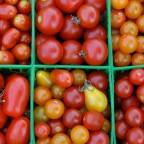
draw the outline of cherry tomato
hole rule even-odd
[[[23,43],[29,45],[31,42],[31,35],[27,32],[21,32],[21,37],[18,42],[19,43]]]
[[[139,107],[140,103],[138,99],[135,95],[132,95],[127,98],[123,99],[122,98],[121,106],[122,104],[122,109],[125,111],[129,110],[128,109],[128,108],[133,107]]]
[[[4,0],[5,2],[6,3],[12,5],[13,5],[17,4],[18,0]]]
[[[83,58],[78,54],[81,52],[82,48],[82,46],[78,41],[74,40],[68,40],[62,43],[63,49],[63,55],[60,61],[61,64],[76,64],[81,65],[83,62]]]
[[[77,0],[73,1],[65,0],[66,1],[60,0],[55,0],[55,2],[58,8],[62,11],[66,13],[73,13],[77,11],[79,7],[83,4],[83,0]]]
[[[85,98],[84,93],[79,91],[79,88],[75,86],[70,86],[72,87],[67,88],[64,93],[63,98],[64,103],[67,107],[74,108],[79,108],[83,106],[85,102]]]
[[[139,44],[136,50],[136,52],[144,53],[144,36],[137,36],[137,37]]]
[[[9,115],[7,116],[17,117],[21,116],[24,112],[28,103],[30,95],[30,86],[29,82],[25,77],[21,75],[17,75],[16,77],[16,75],[10,79],[7,84],[5,88],[5,91],[3,96],[3,100],[5,100],[5,102],[3,104],[3,109],[5,113],[5,114]],[[16,89],[13,88],[16,87]]]
[[[130,71],[129,76],[130,81],[135,85],[139,85],[144,84],[144,70],[140,68],[136,68],[138,69],[134,69]]]
[[[73,85],[78,86],[83,86],[84,84],[85,79],[87,79],[87,76],[84,70],[80,69],[74,69],[71,73],[73,76]]]
[[[51,144],[51,137],[49,137],[42,139],[38,139],[36,140],[36,144]]]
[[[108,85],[108,76],[102,71],[94,71],[90,73],[89,73],[87,78],[93,86],[102,91],[105,91],[107,89]]]
[[[126,79],[120,79],[116,81],[114,87],[115,93],[118,97],[122,98],[126,98],[130,96],[133,92],[134,88],[133,84],[128,80]]]
[[[31,18],[28,16],[24,14],[18,14],[14,17],[13,21],[13,25],[17,28],[22,31],[29,31],[31,29],[32,21],[31,23]]]
[[[130,0],[111,0],[111,6],[116,9],[121,9],[125,8],[129,1]]]
[[[48,122],[48,123],[50,127],[50,135],[53,136],[57,134],[58,133],[66,133],[66,128],[64,124],[63,123],[62,119],[50,119]]]
[[[112,47],[113,51],[115,51],[119,50],[119,48],[118,43],[121,36],[119,34],[116,34],[112,35]]]
[[[136,19],[136,24],[138,27],[139,32],[144,33],[144,14],[140,16],[139,16],[137,20]]]
[[[10,27],[10,22],[6,19],[0,19],[0,35],[2,36]]]
[[[144,90],[144,84],[143,84],[139,86],[136,91],[137,98],[138,98],[140,102],[144,103],[144,96],[143,98]]]
[[[124,120],[125,118],[125,112],[121,109],[117,109],[115,112],[115,118],[116,122],[121,121],[119,120]]]
[[[131,64],[131,54],[127,53],[123,53],[122,51],[118,50],[116,52],[115,51],[113,56],[114,60],[114,65],[116,66],[120,66],[118,67],[123,66],[127,66]]]
[[[73,127],[70,134],[71,139],[73,142],[83,144],[87,143],[87,142],[89,138],[89,131],[82,125],[76,125],[78,126]]]
[[[66,144],[71,144],[71,140],[70,139],[67,135],[62,133],[57,133],[59,134],[54,135],[51,140],[51,144],[59,144],[57,143]]]
[[[3,19],[10,19],[15,18],[13,17],[17,14],[17,10],[15,6],[8,4],[1,4],[0,7],[0,18]]]
[[[138,27],[134,22],[130,21],[127,21],[123,23],[120,28],[120,34],[122,35],[126,34],[130,34],[136,36],[138,35]]]
[[[50,101],[48,100],[52,99],[52,95],[51,91],[47,88],[43,86],[39,86],[35,88],[34,93],[34,102],[38,105],[45,105],[47,101]]]
[[[88,111],[84,114],[83,123],[86,128],[91,131],[94,131],[99,130],[103,127],[104,123],[104,117],[101,112],[99,112],[95,110],[90,110]]]
[[[36,72],[36,82],[38,86],[44,86],[50,89],[54,84],[51,78],[51,76],[50,72],[44,71],[45,70],[40,70]]]
[[[105,11],[106,7],[106,0],[84,0],[84,4],[87,3],[94,5],[100,12],[101,14]]]
[[[36,16],[36,26],[39,31],[45,34],[49,35],[53,35],[59,32],[63,25],[64,19],[62,14],[60,10],[57,8],[53,6],[49,6],[49,7],[44,8],[39,11]],[[50,17],[48,18],[47,19],[47,14]]]
[[[19,40],[21,36],[21,32],[17,29],[15,28],[11,28],[7,31],[6,31],[2,37],[2,44],[5,48],[9,49],[15,46],[16,44]]]
[[[29,15],[31,12],[31,5],[30,1],[25,0],[21,0],[17,3],[17,7],[18,13],[23,14]]]
[[[129,1],[124,10],[126,15],[129,19],[136,19],[137,18],[142,14],[143,10],[142,5],[139,1],[135,0],[131,0],[133,1]]]
[[[59,41],[58,41],[54,39],[49,39],[47,40],[46,40],[39,45],[37,49],[37,54],[38,58],[42,63],[47,64],[55,64],[60,61],[63,55],[63,48]]]
[[[143,112],[140,108],[136,107],[131,107],[127,109],[125,114],[125,118],[128,124],[132,127],[138,127],[142,125],[143,123]]]
[[[73,108],[69,108],[71,109],[66,110],[63,115],[63,121],[64,125],[68,128],[73,128],[74,126],[82,124],[83,118],[82,113],[78,110]]]
[[[71,73],[67,70],[63,69],[53,69],[51,73],[51,77],[52,81],[62,87],[66,88],[71,86],[73,82],[73,77]]]
[[[129,124],[124,120],[121,120],[117,122],[116,121],[115,128],[117,138],[122,139],[126,139],[126,135],[128,131],[130,128]]]
[[[107,104],[107,105],[106,109],[102,111],[102,113],[105,118],[109,118],[110,117],[111,107],[110,109],[110,104]]]
[[[134,53],[132,56],[132,65],[143,65],[144,63],[144,54],[140,53]]]
[[[14,64],[15,63],[15,59],[12,53],[6,50],[2,50],[1,52],[0,50],[0,64]]]
[[[36,106],[34,110],[34,123],[44,122],[48,122],[49,119],[48,119],[47,115],[46,115],[44,110],[44,106]]]
[[[50,126],[44,122],[40,122],[36,124],[35,123],[34,130],[35,134],[37,137],[38,138],[47,138],[50,133]]]
[[[8,118],[8,116],[4,113],[2,105],[0,103],[0,129],[2,129],[6,123]]]
[[[109,136],[103,131],[101,130],[99,131],[98,131],[90,133],[89,139],[87,143],[88,144],[99,144],[100,143],[105,144],[109,144],[110,142]]]
[[[111,129],[111,125],[109,120],[108,119],[104,119],[104,123],[102,129],[102,130],[108,134],[109,133]]]
[[[5,136],[4,135],[1,131],[0,134],[0,143],[2,144],[6,144]]]
[[[126,21],[126,16],[123,10],[112,9],[111,12],[111,24],[112,28],[120,28],[122,24]]]
[[[119,48],[122,52],[127,53],[132,53],[137,49],[138,45],[138,41],[136,37],[137,36],[134,36],[130,34],[126,34],[122,36],[121,37],[119,41]]]
[[[79,22],[81,26],[85,28],[93,28],[99,23],[100,19],[100,13],[98,9],[94,6],[91,4],[84,4],[77,10],[77,14],[78,20],[76,17],[76,20],[79,25]]]
[[[0,72],[0,92],[1,90],[4,86],[5,82],[4,77]]]
[[[36,48],[37,49],[39,45],[43,42],[48,39],[55,39],[55,37],[47,35],[40,33],[42,34],[37,35],[35,40],[35,44]]]
[[[108,49],[106,44],[103,40],[99,39],[98,39],[94,38],[96,39],[91,39],[87,40],[83,43],[82,50],[80,53],[80,54],[84,59],[87,64],[92,65],[100,65],[104,64],[105,60],[106,61],[108,54]]]
[[[6,143],[8,144],[15,143],[24,144],[22,143],[28,144],[30,139],[30,120],[27,118],[23,116],[16,118],[12,121],[7,130],[6,135]]]
[[[64,17],[64,22],[62,27],[59,33],[60,37],[64,40],[78,40],[82,37],[84,30],[82,26],[80,25],[76,25],[72,20],[72,16],[70,15],[68,15]]]
[[[17,60],[28,60],[30,58],[31,54],[31,50],[29,46],[23,43],[22,43],[15,45],[12,49],[12,51],[11,51],[14,56]]]
[[[99,25],[98,25],[95,27],[90,29],[86,29],[84,33],[83,38],[85,40],[93,38],[99,38],[103,40],[104,41],[106,41],[107,36],[107,32],[103,26]]]
[[[127,132],[127,136],[126,141],[127,139],[128,143],[134,144],[137,143],[142,143],[140,144],[144,143],[143,129],[139,127],[136,127],[132,128]]]
[[[48,101],[45,105],[45,114],[46,114],[48,118],[52,119],[56,119],[60,118],[63,114],[65,109],[63,102],[57,99],[52,99]]]

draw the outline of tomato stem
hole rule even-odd
[[[71,20],[77,25],[81,24],[80,23],[80,18],[79,18],[75,16],[72,16],[71,14]]]
[[[79,55],[82,57],[85,57],[87,55],[86,52],[80,51]]]

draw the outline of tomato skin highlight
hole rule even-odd
[[[25,144],[23,143],[27,144],[29,143],[30,135],[30,120],[27,118],[23,116],[19,117],[13,120],[9,127],[8,128],[6,134],[6,143],[9,144],[15,143],[20,144]]]
[[[29,100],[30,94],[30,86],[28,81],[25,77],[18,75],[16,75],[10,79],[7,84],[5,88],[5,92],[3,96],[3,100],[5,100],[5,102],[3,104],[3,109],[5,114],[9,116],[15,117],[19,117],[20,116],[24,113],[25,109],[27,106]],[[16,87],[16,89],[13,88]]]
[[[17,10],[16,7],[8,4],[1,4],[0,7],[0,18],[3,19],[11,19],[17,14]]]

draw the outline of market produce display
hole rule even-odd
[[[31,5],[30,1],[22,0],[1,0],[0,3],[0,64],[27,64],[31,63],[30,59],[31,55],[31,17],[30,18],[31,10]]]
[[[34,92],[34,100],[35,104],[34,113],[34,122],[35,124],[34,129],[36,140],[36,144],[45,143],[51,144],[62,143],[72,144],[73,143],[88,144],[101,142],[107,144],[110,142],[109,134],[111,126],[110,121],[110,106],[108,100],[109,99],[108,94],[108,86],[109,88],[108,79],[108,75],[102,71],[98,71],[94,70],[92,71],[88,71],[81,69],[74,69],[70,70],[62,69],[52,69],[48,70],[38,70],[36,73],[36,80]]]

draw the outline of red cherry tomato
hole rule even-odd
[[[115,112],[115,118],[116,122],[122,120],[126,119],[125,118],[125,112],[121,109],[117,109]]]
[[[30,139],[30,120],[27,118],[23,116],[16,118],[12,121],[7,130],[6,135],[6,144],[18,143],[19,144],[28,144]]]
[[[49,6],[49,7],[44,8],[39,11],[36,16],[36,26],[39,31],[45,34],[49,35],[53,35],[59,32],[63,25],[63,23],[64,19],[62,14],[60,10],[57,8],[53,6]],[[49,18],[46,17],[49,16]]]
[[[136,92],[137,98],[138,98],[140,102],[144,103],[144,96],[143,98],[144,92],[144,84],[142,85],[141,85],[137,88]]]
[[[0,19],[0,35],[2,36],[10,27],[10,22],[8,20],[4,19]]]
[[[70,87],[73,83],[73,77],[71,73],[67,70],[63,69],[54,69],[53,71],[52,69],[51,76],[52,81],[60,86],[65,88]]]
[[[17,29],[15,28],[11,28],[7,31],[6,31],[2,37],[2,44],[5,48],[9,49],[16,45],[16,44],[19,40],[21,36],[21,32]]]
[[[83,63],[83,59],[79,54],[82,49],[82,46],[78,41],[74,40],[68,40],[62,43],[63,49],[63,55],[60,61],[61,64],[76,64],[81,65]]]
[[[17,4],[18,0],[4,0],[5,2],[6,3],[12,5],[13,5]]]
[[[3,88],[5,83],[4,77],[0,72],[0,90]]]
[[[15,117],[19,117],[20,116],[24,113],[25,109],[27,106],[29,100],[30,94],[30,86],[28,81],[24,76],[18,75],[16,75],[14,76],[10,79],[6,85],[5,90],[3,97],[3,101],[4,99],[5,101],[3,104],[3,109],[6,115],[7,114],[9,116]],[[13,88],[16,87],[16,89]]]
[[[5,136],[4,135],[1,131],[0,134],[0,143],[2,144],[6,144]]]
[[[31,35],[27,32],[21,32],[21,37],[18,42],[19,43],[23,43],[29,45],[31,42]]]

